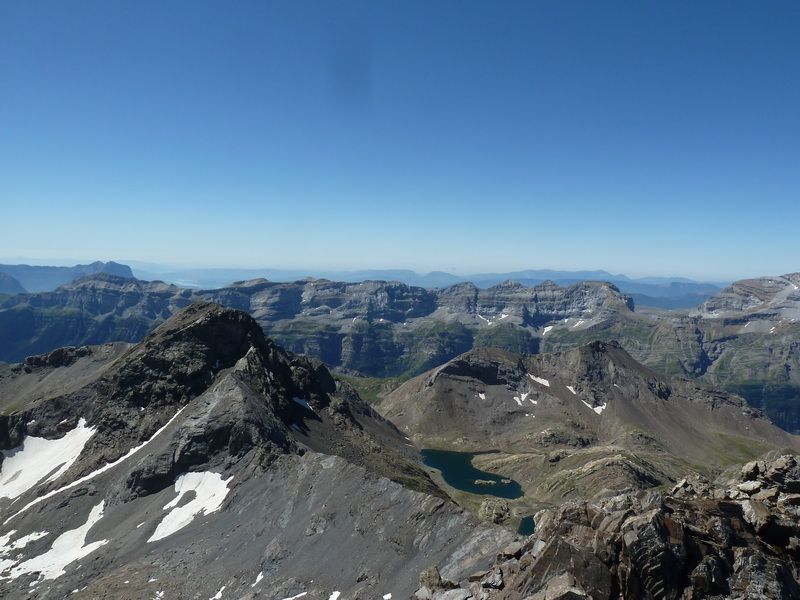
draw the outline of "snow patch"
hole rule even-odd
[[[339,591],[335,591],[330,595],[328,600],[338,600],[340,593]]]
[[[382,596],[383,600],[391,600],[392,596],[392,594],[390,593],[388,593]]]
[[[261,580],[262,580],[264,576],[263,571],[262,571],[260,572],[259,572],[256,578],[254,583],[251,586],[251,588],[256,587]]]
[[[602,405],[595,407],[593,406],[581,399],[581,402],[588,408],[592,410],[597,414],[600,415],[607,406],[607,403],[603,403]]]
[[[574,387],[569,385],[565,387],[574,395],[577,395],[577,393]]]
[[[486,398],[486,397],[485,393],[479,393],[478,396],[481,400],[485,400]]]
[[[9,558],[4,558],[26,547],[29,543],[38,540],[50,534],[46,531],[32,532],[32,533],[21,537],[9,544],[9,541],[16,532],[16,530],[12,530],[3,536],[0,536],[0,573],[16,565],[20,561]]]
[[[295,600],[304,596],[307,595],[307,592],[303,592],[294,596],[288,597],[281,600]]]
[[[550,332],[553,328],[553,326],[549,325],[543,329],[543,335],[545,335]]]
[[[179,494],[173,500],[164,506],[164,510],[171,510],[158,525],[154,533],[147,541],[152,542],[162,539],[176,532],[190,524],[197,515],[214,513],[220,508],[229,491],[227,484],[233,477],[223,480],[220,474],[212,472],[184,473],[175,480],[175,491]],[[191,491],[195,493],[194,498],[183,506],[177,507],[184,495]]]
[[[128,451],[127,453],[115,461],[109,463],[69,484],[38,497],[34,500],[30,502],[15,514],[7,518],[4,522],[4,524],[33,506],[61,492],[78,486],[88,481],[113,468],[146,446],[169,426],[181,413],[185,407],[181,407],[166,424],[159,429],[146,441]]]
[[[549,387],[550,385],[549,381],[546,379],[537,377],[531,374],[528,374],[529,378],[534,381],[544,386]]]
[[[102,540],[86,544],[86,537],[90,529],[102,518],[105,504],[102,500],[98,505],[92,508],[86,522],[78,528],[67,531],[54,540],[50,550],[40,555],[23,562],[11,569],[8,575],[0,575],[0,579],[16,579],[24,574],[39,573],[39,580],[50,580],[55,579],[63,575],[68,565],[88,555],[107,543],[109,540]]]
[[[582,319],[580,319],[573,325],[572,326],[573,329],[578,327],[584,323],[585,321]]]
[[[521,407],[523,403],[526,400],[530,393],[531,392],[524,392],[517,396],[512,397],[517,403]],[[531,403],[536,404],[536,402],[532,400],[531,399]]]
[[[208,600],[221,600],[222,596],[222,594],[226,586],[223,585],[217,593]]]
[[[4,460],[0,469],[0,496],[12,499],[16,498],[41,482],[45,483],[56,480],[68,470],[77,459],[88,441],[95,433],[95,427],[86,427],[86,420],[81,418],[76,428],[66,433],[61,439],[48,439],[30,436],[26,436],[21,446],[15,449],[3,451]]]

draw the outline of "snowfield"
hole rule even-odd
[[[50,439],[28,436],[24,439],[22,445],[15,449],[3,451],[4,459],[0,473],[0,497],[16,498],[41,482],[51,482],[63,475],[77,459],[86,444],[95,432],[95,427],[86,427],[86,420],[81,418],[76,428],[66,433],[61,439]]]
[[[175,484],[175,490],[179,495],[162,508],[171,511],[161,520],[152,536],[146,541],[153,542],[162,539],[176,532],[190,524],[198,515],[213,513],[219,509],[230,490],[227,485],[232,479],[223,480],[221,474],[210,472],[201,472],[197,473],[185,473],[177,478]],[[194,498],[184,505],[179,506],[184,495],[189,492],[194,492]]]

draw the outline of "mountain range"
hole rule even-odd
[[[196,304],[177,313],[137,346],[110,345],[79,350],[59,350],[0,372],[0,515],[0,594],[4,597],[144,598],[239,597],[325,597],[409,597],[417,585],[417,574],[434,563],[456,581],[489,562],[514,536],[510,530],[483,524],[446,499],[417,461],[416,452],[404,436],[319,363],[288,354],[265,337],[256,322],[244,313],[209,304]]]
[[[694,378],[745,396],[752,405],[765,411],[780,425],[790,431],[800,430],[800,354],[797,341],[800,274],[735,282],[695,310],[672,312],[634,311],[634,300],[609,283],[582,282],[565,288],[549,282],[530,287],[512,281],[482,289],[468,282],[434,290],[393,282],[372,281],[355,283],[309,280],[286,283],[252,280],[213,290],[200,290],[97,273],[49,292],[11,296],[0,303],[0,360],[15,361],[59,347],[119,341],[136,342],[177,310],[199,300],[215,302],[252,313],[267,334],[291,351],[312,356],[343,372],[359,376],[405,378],[415,376],[476,347],[494,347],[522,353],[557,352],[599,340],[616,340],[637,360],[663,374]]]
[[[747,598],[794,598],[798,564],[790,540],[796,535],[800,471],[794,458],[800,439],[780,430],[741,399],[689,381],[666,377],[639,364],[617,343],[596,342],[558,354],[520,355],[497,349],[476,349],[404,383],[373,408],[341,377],[316,360],[290,353],[265,336],[257,320],[241,311],[200,300],[178,310],[140,342],[63,348],[0,367],[0,589],[3,598],[268,598],[278,600],[309,598],[415,598],[419,600],[670,598],[704,588],[708,599],[741,589]],[[431,467],[424,457],[434,448],[469,458],[480,475],[467,490],[453,484],[448,466]],[[513,530],[534,512],[535,535],[519,535]],[[740,471],[736,464],[766,454]]]
[[[97,273],[106,273],[124,277],[133,277],[133,273],[129,266],[110,261],[106,262],[96,261],[89,264],[70,266],[45,266],[18,264],[0,264],[0,293],[14,294],[28,292],[34,293],[54,290],[58,287],[85,276]]]
[[[559,271],[550,269],[526,270],[501,273],[479,273],[461,276],[439,271],[422,274],[406,269],[382,269],[343,271],[267,269],[175,269],[134,262],[133,273],[139,278],[147,280],[163,280],[178,285],[200,289],[229,287],[232,281],[263,279],[278,282],[291,282],[308,278],[323,279],[352,283],[367,281],[391,281],[428,289],[447,287],[461,283],[471,283],[480,288],[488,288],[509,280],[530,286],[550,281],[562,286],[568,286],[585,281],[609,282],[625,293],[633,296],[639,306],[671,309],[695,307],[725,286],[722,282],[699,282],[680,277],[651,277],[633,278],[600,270]]]

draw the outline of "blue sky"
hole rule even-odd
[[[718,279],[800,270],[800,2],[721,1],[331,2],[80,1],[36,2],[7,0],[0,7],[0,257],[137,260],[201,266],[439,269],[460,272],[547,268],[601,268],[633,275],[680,275]]]

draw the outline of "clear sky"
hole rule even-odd
[[[438,269],[461,272],[531,268],[601,268],[633,275],[681,275],[716,279],[800,271],[800,2],[744,1],[459,1],[273,2],[3,0],[0,9],[0,257],[139,260],[202,266]]]

